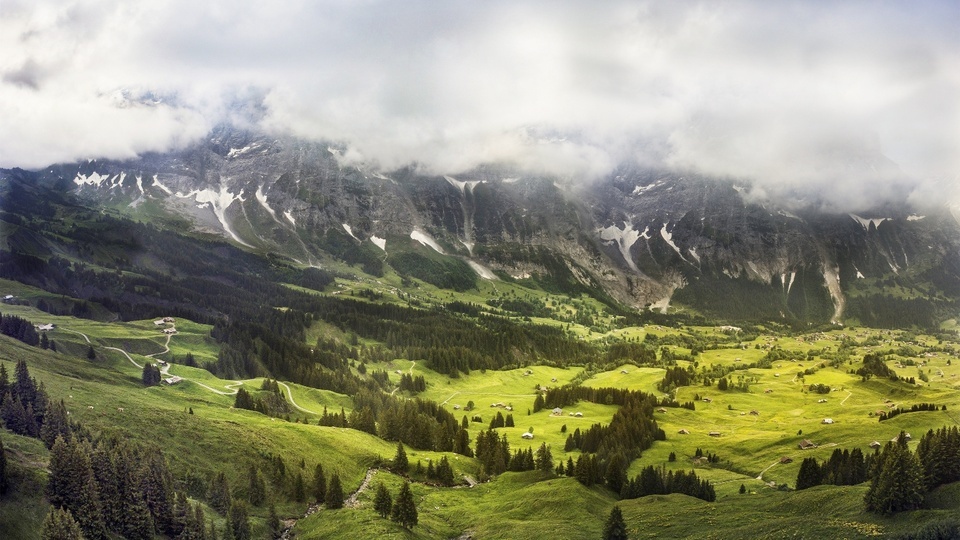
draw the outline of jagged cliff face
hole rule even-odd
[[[135,161],[59,165],[39,171],[40,181],[144,219],[185,218],[197,230],[217,233],[249,248],[279,253],[306,264],[323,264],[333,258],[357,262],[358,253],[387,260],[391,251],[422,245],[448,256],[462,258],[484,279],[548,279],[554,286],[606,295],[630,306],[664,308],[678,302],[716,315],[800,318],[810,320],[840,320],[850,293],[887,278],[910,276],[911,283],[930,284],[929,295],[960,293],[960,230],[949,210],[918,217],[901,208],[865,215],[790,212],[775,205],[747,202],[743,187],[730,182],[628,166],[590,185],[559,185],[554,178],[532,176],[494,165],[448,176],[423,175],[411,168],[386,173],[346,163],[339,148],[292,139],[279,139],[223,127],[201,143],[181,152],[147,155]]]

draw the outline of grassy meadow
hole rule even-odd
[[[695,359],[697,369],[716,365],[730,370],[729,381],[749,381],[748,390],[719,390],[716,385],[679,387],[672,396],[680,402],[695,401],[695,411],[673,407],[654,414],[667,436],[630,464],[630,477],[649,465],[690,470],[714,483],[718,498],[713,504],[677,494],[622,501],[604,487],[586,488],[573,479],[536,472],[506,473],[480,486],[443,488],[415,482],[412,486],[421,520],[411,532],[377,516],[372,509],[373,489],[381,480],[395,495],[403,479],[380,468],[354,508],[319,512],[296,522],[296,538],[454,538],[466,533],[475,538],[597,538],[614,503],[622,507],[632,538],[829,537],[864,538],[914,529],[918,524],[958,511],[958,486],[946,486],[930,496],[930,508],[890,518],[863,513],[862,500],[867,486],[841,487],[826,486],[791,492],[803,457],[826,459],[835,448],[869,450],[870,441],[886,442],[902,430],[912,433],[914,446],[925,431],[957,423],[960,418],[960,362],[938,338],[862,328],[838,329],[805,335],[762,334],[751,340],[701,352]],[[203,369],[179,364],[189,352],[202,364],[216,359],[218,349],[208,326],[181,319],[175,322],[178,333],[168,338],[153,320],[121,322],[50,315],[28,306],[3,305],[1,312],[56,326],[47,336],[58,344],[56,354],[0,336],[0,360],[11,375],[16,361],[23,359],[53,399],[63,399],[73,418],[101,434],[115,434],[163,451],[179,481],[221,470],[242,495],[247,466],[254,457],[281,456],[291,473],[309,479],[317,462],[342,476],[346,493],[357,490],[370,467],[393,456],[397,445],[352,429],[316,426],[321,411],[353,410],[351,397],[286,382],[280,389],[293,408],[289,421],[231,407],[238,387],[257,393],[264,379],[222,380]],[[455,415],[468,417],[471,440],[499,413],[513,415],[515,427],[501,428],[513,450],[548,444],[555,462],[580,455],[563,451],[565,440],[574,430],[610,422],[616,406],[583,402],[567,407],[561,415],[531,409],[538,390],[578,382],[588,386],[637,390],[664,396],[657,388],[665,369],[624,364],[560,368],[539,365],[499,371],[489,370],[453,378],[430,371],[419,362],[399,358],[366,367],[385,370],[396,385],[402,373],[425,377],[427,390],[415,396],[435,401]],[[0,500],[0,537],[36,538],[47,507],[40,493],[49,454],[40,442],[0,431],[12,472],[13,496]],[[563,323],[586,340],[641,339],[645,336],[719,335],[718,328],[628,327],[613,330]],[[865,353],[896,350],[887,363],[901,377],[916,377],[916,384],[875,378],[865,381],[853,373]],[[161,360],[170,361],[169,373],[185,379],[174,386],[142,387],[140,365]],[[919,403],[946,405],[947,411],[906,413],[880,423],[876,413]],[[347,342],[350,336],[327,324],[317,322],[306,335],[309,343],[321,338]],[[447,452],[457,479],[478,474],[477,461]],[[797,353],[799,359],[774,361],[770,368],[746,368],[762,359],[772,347]],[[821,355],[852,343],[848,362],[832,367]],[[410,464],[436,462],[444,453],[406,449]],[[45,292],[0,280],[1,290],[35,299]],[[281,503],[277,510],[283,518],[303,517],[307,503]],[[568,313],[582,305],[543,294],[541,302]],[[266,508],[252,508],[255,535],[264,535]],[[718,455],[719,463],[694,464],[696,449]],[[416,293],[444,302],[446,293],[423,285]],[[811,392],[812,383],[830,386],[829,394]],[[513,285],[484,283],[504,295]],[[819,447],[802,451],[797,444],[807,438]],[[371,282],[363,286],[392,287],[389,275],[379,284]],[[687,355],[691,350],[668,344],[673,353]],[[678,366],[688,367],[692,360],[677,360]],[[85,357],[91,344],[97,358]],[[533,441],[520,438],[531,430]]]

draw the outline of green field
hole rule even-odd
[[[951,352],[926,350],[944,345],[934,338],[860,328],[807,335],[762,335],[751,341],[703,351],[696,357],[697,367],[723,366],[730,380],[749,380],[749,390],[719,390],[715,384],[681,387],[673,395],[680,402],[696,400],[696,411],[670,407],[654,416],[668,436],[630,464],[629,477],[648,465],[695,471],[715,484],[718,498],[713,504],[675,494],[620,502],[633,538],[826,537],[864,538],[906,530],[957,511],[957,486],[948,486],[931,495],[931,508],[888,519],[862,512],[864,488],[823,486],[792,493],[802,457],[828,458],[834,448],[867,448],[871,441],[885,442],[902,430],[914,434],[912,446],[926,430],[957,424],[960,407],[960,364]],[[218,349],[208,326],[177,319],[177,333],[168,339],[153,321],[108,322],[49,315],[29,306],[4,306],[2,312],[57,326],[48,335],[60,352],[43,351],[0,336],[0,358],[9,373],[21,358],[54,399],[63,399],[73,418],[99,433],[115,433],[163,451],[179,481],[221,470],[241,492],[247,464],[269,455],[282,456],[290,472],[308,477],[317,463],[342,476],[347,493],[355,491],[370,468],[394,455],[395,444],[357,430],[316,426],[321,411],[353,411],[352,397],[285,382],[280,390],[292,409],[289,421],[231,407],[237,387],[256,393],[264,379],[222,380],[203,369],[178,364],[188,352],[201,362],[215,360]],[[477,461],[447,452],[460,486],[444,489],[415,481],[413,487],[421,522],[411,533],[372,512],[372,488],[381,480],[396,494],[402,479],[382,469],[373,471],[373,481],[352,508],[320,512],[296,522],[297,538],[356,537],[452,538],[467,533],[476,538],[597,538],[617,495],[602,487],[586,488],[573,479],[538,472],[508,473],[472,488],[465,487],[464,476],[477,477]],[[581,380],[585,386],[620,388],[664,395],[656,388],[666,370],[626,363],[597,368],[534,366],[515,369],[478,371],[455,378],[435,373],[419,363],[400,358],[366,367],[386,371],[394,385],[403,373],[425,377],[427,390],[415,396],[435,401],[459,418],[479,416],[481,422],[469,422],[471,440],[498,413],[512,414],[516,426],[502,429],[513,450],[548,444],[555,462],[578,457],[579,452],[563,452],[566,437],[576,429],[609,423],[617,406],[582,402],[566,407],[561,415],[531,411],[537,392]],[[3,432],[17,497],[0,500],[0,530],[4,537],[35,538],[47,506],[36,489],[43,484],[48,453],[38,441]],[[852,373],[866,352],[895,349],[914,356],[892,355],[887,364],[904,378],[926,373],[930,382],[907,383],[875,378],[867,381]],[[677,329],[651,326],[596,332],[580,327],[590,339],[641,338],[649,332],[659,336],[718,335],[716,328]],[[159,360],[171,361],[168,373],[185,379],[174,386],[142,387],[140,365]],[[876,412],[928,401],[948,407],[946,411],[907,413],[879,423]],[[774,361],[770,368],[746,368],[775,347],[800,353],[804,359]],[[854,341],[847,363],[832,367],[819,355],[838,348],[843,339]],[[315,324],[306,338],[347,340],[350,336],[329,325]],[[444,453],[406,448],[411,464],[436,462]],[[283,518],[302,517],[308,504],[279,501],[278,510]],[[252,508],[255,534],[264,533],[266,508]],[[693,463],[697,448],[718,455],[718,464]],[[36,290],[3,282],[18,295],[40,294]],[[811,383],[830,386],[828,394],[810,392]],[[807,438],[819,447],[801,451],[797,444]],[[689,354],[689,349],[670,345],[676,353]],[[97,358],[85,358],[90,344]],[[531,430],[533,441],[519,437]]]

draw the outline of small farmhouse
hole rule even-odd
[[[173,385],[179,383],[183,380],[182,377],[178,376],[172,376],[170,377],[165,379],[162,381],[168,385]]]
[[[833,418],[824,418],[821,423],[824,424],[832,424],[835,422],[831,419]]]
[[[561,416],[563,413],[563,409],[558,407],[553,409],[551,414],[555,416]]]
[[[799,448],[803,450],[815,448],[818,447],[816,446],[818,445],[807,439],[805,439],[799,443]]]
[[[45,324],[39,324],[35,325],[36,330],[42,332],[48,331],[52,331],[54,328],[54,324],[52,323],[49,323]]]
[[[721,435],[722,434],[718,431],[710,431],[708,434],[709,436],[714,437],[720,437]]]
[[[784,456],[780,458],[780,463],[783,464],[788,464],[793,462],[792,458],[788,456]]]
[[[689,434],[690,432],[686,429],[680,429],[678,432],[678,434],[685,435]]]
[[[167,328],[163,330],[163,333],[168,335],[172,335],[177,333],[177,330],[174,328]]]
[[[532,433],[528,432],[524,432],[521,436],[524,440],[525,439],[529,440],[534,438],[534,436]]]

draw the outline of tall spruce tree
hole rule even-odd
[[[340,479],[339,474],[335,473],[331,477],[325,499],[326,509],[338,509],[343,507],[344,503],[344,495]]]
[[[231,505],[232,501],[229,485],[224,473],[220,470],[214,477],[210,484],[208,497],[210,506],[222,515],[226,515]]]
[[[402,443],[398,441],[396,453],[391,465],[393,471],[399,474],[404,474],[408,471],[409,465],[408,459]]]
[[[7,465],[4,446],[3,445],[2,439],[0,439],[0,498],[6,493],[8,486],[8,480]]]
[[[251,540],[251,529],[246,504],[242,501],[238,500],[234,500],[231,505],[227,517],[227,525],[232,536],[233,540]]]
[[[72,437],[68,442],[58,436],[51,451],[49,467],[50,472],[46,492],[53,507],[64,508],[71,512],[88,540],[100,540],[105,538],[106,532],[100,505],[98,489],[94,476],[87,448]]]
[[[72,515],[69,510],[53,507],[47,514],[44,520],[40,533],[41,540],[83,540],[83,536],[82,531],[79,525]]]
[[[614,506],[605,524],[603,532],[603,540],[627,540],[628,536],[625,522],[621,510],[618,506]]]
[[[919,508],[923,502],[924,496],[923,470],[916,455],[909,450],[903,432],[894,442],[888,442],[878,458],[878,467],[865,498],[866,510],[877,513],[887,514]]]
[[[418,522],[418,513],[409,482],[405,481],[400,490],[391,512],[391,520],[399,524],[408,530],[413,528]]]
[[[796,489],[801,490],[820,485],[822,481],[822,475],[821,468],[816,458],[811,457],[803,459],[800,466],[796,482]]]
[[[378,485],[374,500],[374,509],[381,517],[386,518],[390,516],[392,509],[392,498],[388,490],[382,481],[378,483]]]
[[[296,502],[303,502],[306,497],[306,488],[301,471],[297,471],[294,480],[293,493],[293,497]]]
[[[312,489],[312,495],[315,501],[320,504],[324,503],[327,489],[327,484],[322,465],[318,463],[315,468],[311,487]]]
[[[282,530],[281,523],[276,511],[275,505],[272,502],[269,507],[267,522],[268,536],[270,540],[275,540],[281,537]]]
[[[260,506],[264,503],[266,496],[266,489],[265,482],[256,465],[251,464],[248,469],[248,499],[251,506]]]

